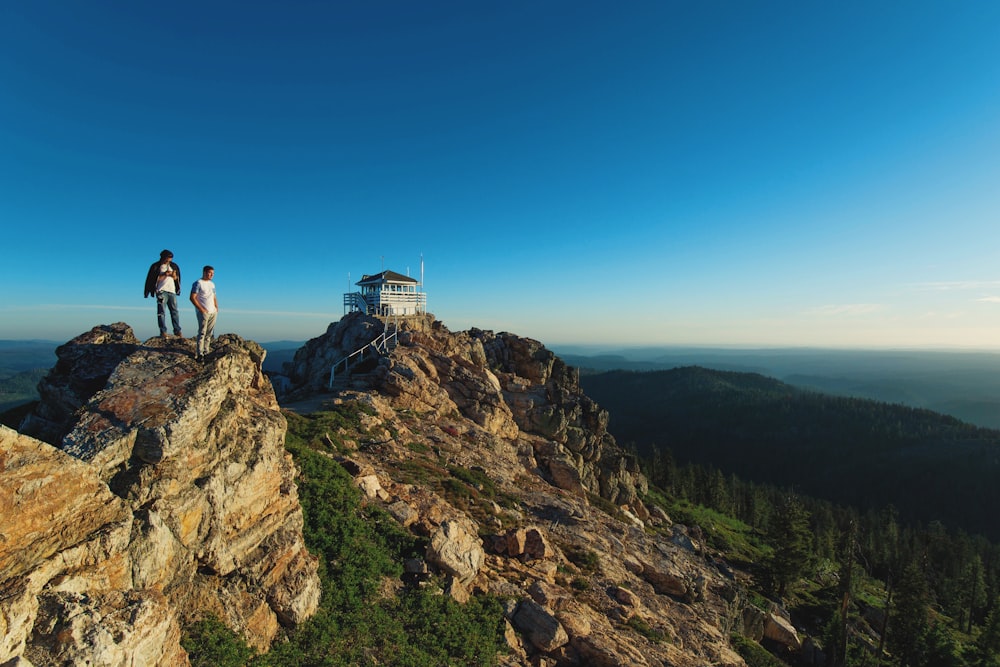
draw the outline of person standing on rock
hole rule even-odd
[[[195,359],[203,362],[210,351],[218,309],[215,285],[212,280],[214,276],[214,267],[206,265],[203,269],[202,278],[194,282],[189,298],[197,310],[198,330]]]
[[[166,311],[169,310],[174,336],[182,336],[177,300],[181,284],[181,278],[179,266],[173,262],[173,253],[166,249],[160,252],[160,259],[150,266],[145,283],[144,298],[155,296],[157,304],[157,319],[160,337],[167,337]]]

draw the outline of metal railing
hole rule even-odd
[[[356,364],[362,360],[366,351],[372,350],[380,356],[388,355],[395,347],[398,341],[398,327],[395,322],[385,323],[385,328],[381,334],[370,342],[334,363],[331,367],[328,388],[333,389],[337,369],[343,364],[345,372],[349,371],[352,361]]]
[[[360,292],[344,293],[344,302],[345,312],[352,312],[356,310],[368,315],[370,306]]]
[[[346,312],[359,311],[366,314],[387,314],[420,313],[426,312],[426,292],[403,292],[387,290],[366,294],[356,292],[344,293],[343,304]]]

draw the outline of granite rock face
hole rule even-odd
[[[325,335],[311,340],[296,353],[291,374],[292,384],[301,392],[328,391],[331,366],[355,353],[355,366],[364,372],[352,374],[341,364],[336,372],[356,379],[346,381],[345,389],[372,390],[391,398],[395,406],[437,416],[457,414],[501,440],[519,440],[530,449],[541,473],[555,486],[578,494],[593,493],[620,505],[636,505],[648,486],[634,458],[622,451],[607,430],[608,414],[580,390],[578,374],[537,340],[476,329],[452,333],[431,314],[387,321],[353,312],[329,327]],[[365,348],[388,330],[397,332],[390,350],[380,355]]]
[[[283,445],[286,425],[261,366],[264,352],[257,344],[234,335],[221,335],[208,362],[195,362],[193,340],[155,338],[140,344],[125,324],[97,328],[58,348],[59,363],[44,382],[41,405],[25,421],[24,430],[49,439],[49,443],[5,428],[0,434],[0,583],[0,664],[20,656],[34,664],[123,664],[176,665],[188,662],[179,640],[182,625],[210,613],[218,617],[260,650],[266,649],[282,625],[296,625],[316,611],[320,593],[316,559],[305,549],[293,464]]]
[[[580,391],[576,372],[537,341],[513,335],[479,330],[452,332],[431,316],[385,321],[355,313],[348,315],[300,349],[288,374],[296,391],[314,396],[302,405],[316,405],[316,391],[324,403],[359,403],[366,409],[358,431],[338,434],[350,451],[339,460],[370,503],[381,506],[404,529],[427,540],[426,554],[403,563],[407,578],[442,582],[440,591],[461,603],[478,594],[494,594],[505,601],[505,636],[510,652],[497,658],[503,667],[624,666],[649,665],[745,667],[745,662],[730,644],[730,632],[742,619],[739,572],[725,578],[713,564],[719,555],[674,542],[677,525],[663,511],[651,512],[642,499],[647,485],[637,466],[607,432],[608,414]],[[337,365],[335,386],[329,387],[331,366],[395,329],[395,339],[375,354],[356,355],[356,366]],[[422,483],[413,482],[413,471],[442,470],[447,479]]]

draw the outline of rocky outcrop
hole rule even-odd
[[[399,328],[391,353],[354,362],[363,370],[363,381],[349,384],[350,389],[371,389],[391,398],[396,407],[439,416],[458,414],[498,439],[523,442],[531,451],[538,470],[556,487],[578,494],[594,493],[620,505],[641,506],[639,499],[647,487],[634,458],[622,451],[607,430],[608,414],[580,390],[578,374],[539,342],[511,334],[480,330],[452,333],[431,315],[407,317],[389,324]],[[297,393],[327,390],[332,365],[367,346],[385,332],[386,322],[353,312],[329,327],[325,335],[310,341],[296,353],[290,374]]]
[[[178,641],[182,625],[206,614],[214,614],[263,651],[281,628],[299,623],[316,611],[320,592],[316,560],[305,549],[292,461],[283,448],[285,422],[261,367],[263,349],[232,334],[220,337],[208,362],[195,362],[192,340],[154,338],[140,345],[125,324],[96,328],[59,348],[59,363],[46,380],[39,408],[25,420],[25,430],[50,439],[49,443],[6,429],[0,431],[0,568],[0,664],[20,655],[34,664],[184,664],[187,659]]]
[[[110,375],[123,359],[139,348],[140,342],[127,324],[120,323],[96,327],[56,349],[57,364],[38,385],[40,400],[37,407],[20,426],[19,431],[50,443],[58,443],[71,426],[76,412],[98,391],[103,389]]]
[[[371,502],[381,505],[402,527],[428,540],[424,558],[407,560],[404,578],[429,584],[435,574],[444,592],[461,602],[480,592],[506,599],[506,635],[511,651],[499,664],[560,666],[713,665],[743,667],[745,661],[729,646],[729,629],[737,623],[743,608],[733,602],[734,579],[744,575],[723,576],[712,555],[661,510],[651,513],[641,500],[647,485],[637,466],[607,432],[608,414],[580,391],[576,372],[535,340],[478,330],[453,333],[429,316],[401,325],[396,346],[359,364],[351,379],[338,370],[339,388],[327,394],[333,402],[361,402],[374,416],[362,423],[368,434],[341,434],[345,441],[367,441],[340,461]],[[331,361],[351,354],[350,345],[364,346],[384,332],[382,321],[355,313],[332,325],[325,336],[310,341],[296,356],[294,381],[300,392],[326,391]],[[448,496],[452,483],[417,485],[404,481],[412,470],[464,470],[470,496]]]
[[[491,594],[504,601],[504,634],[511,650],[498,663],[512,667],[675,665],[745,667],[729,643],[729,629],[753,624],[763,640],[767,617],[749,619],[739,588],[748,575],[722,564],[697,528],[674,523],[661,509],[644,505],[645,482],[636,465],[607,432],[608,414],[581,392],[575,372],[535,340],[480,330],[452,333],[431,316],[400,319],[395,337],[375,353],[358,354],[350,375],[340,371],[330,391],[331,366],[386,333],[381,320],[352,313],[303,347],[289,366],[290,398],[364,404],[357,420],[321,437],[368,501],[424,543],[424,552],[407,556],[401,581],[383,582],[385,596],[406,585],[435,586],[462,604],[474,595]],[[193,361],[193,341],[171,338],[137,342],[126,325],[101,326],[60,348],[59,363],[47,379],[43,402],[23,426],[47,442],[6,429],[0,435],[0,664],[186,664],[179,637],[187,622],[211,613],[263,651],[284,626],[296,625],[315,611],[319,596],[316,560],[305,551],[293,464],[283,448],[285,420],[261,368],[262,349],[232,334],[219,337],[212,357],[202,365]],[[442,477],[426,483],[414,481],[414,471]]]
[[[645,478],[640,474],[637,461],[620,450],[607,429],[609,414],[582,392],[577,371],[567,365],[539,342],[507,333],[500,334],[474,329],[469,334],[482,344],[489,367],[494,369],[503,389],[504,402],[510,407],[516,423],[522,431],[543,437],[544,444],[536,447],[536,455],[542,459],[556,485],[574,492],[578,485],[620,505],[637,504],[638,497],[647,491]]]

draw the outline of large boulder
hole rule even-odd
[[[437,566],[463,584],[470,582],[475,578],[483,564],[485,553],[474,527],[463,526],[461,522],[453,520],[445,520],[432,535],[427,548],[427,560]]]
[[[553,613],[541,605],[530,599],[523,599],[519,605],[512,619],[514,626],[526,634],[531,643],[538,649],[545,652],[551,652],[569,642],[569,637],[562,625]]]
[[[797,650],[801,649],[802,645],[801,639],[798,634],[787,615],[778,611],[771,611],[766,617],[763,630],[763,637],[779,644],[793,650]]]

